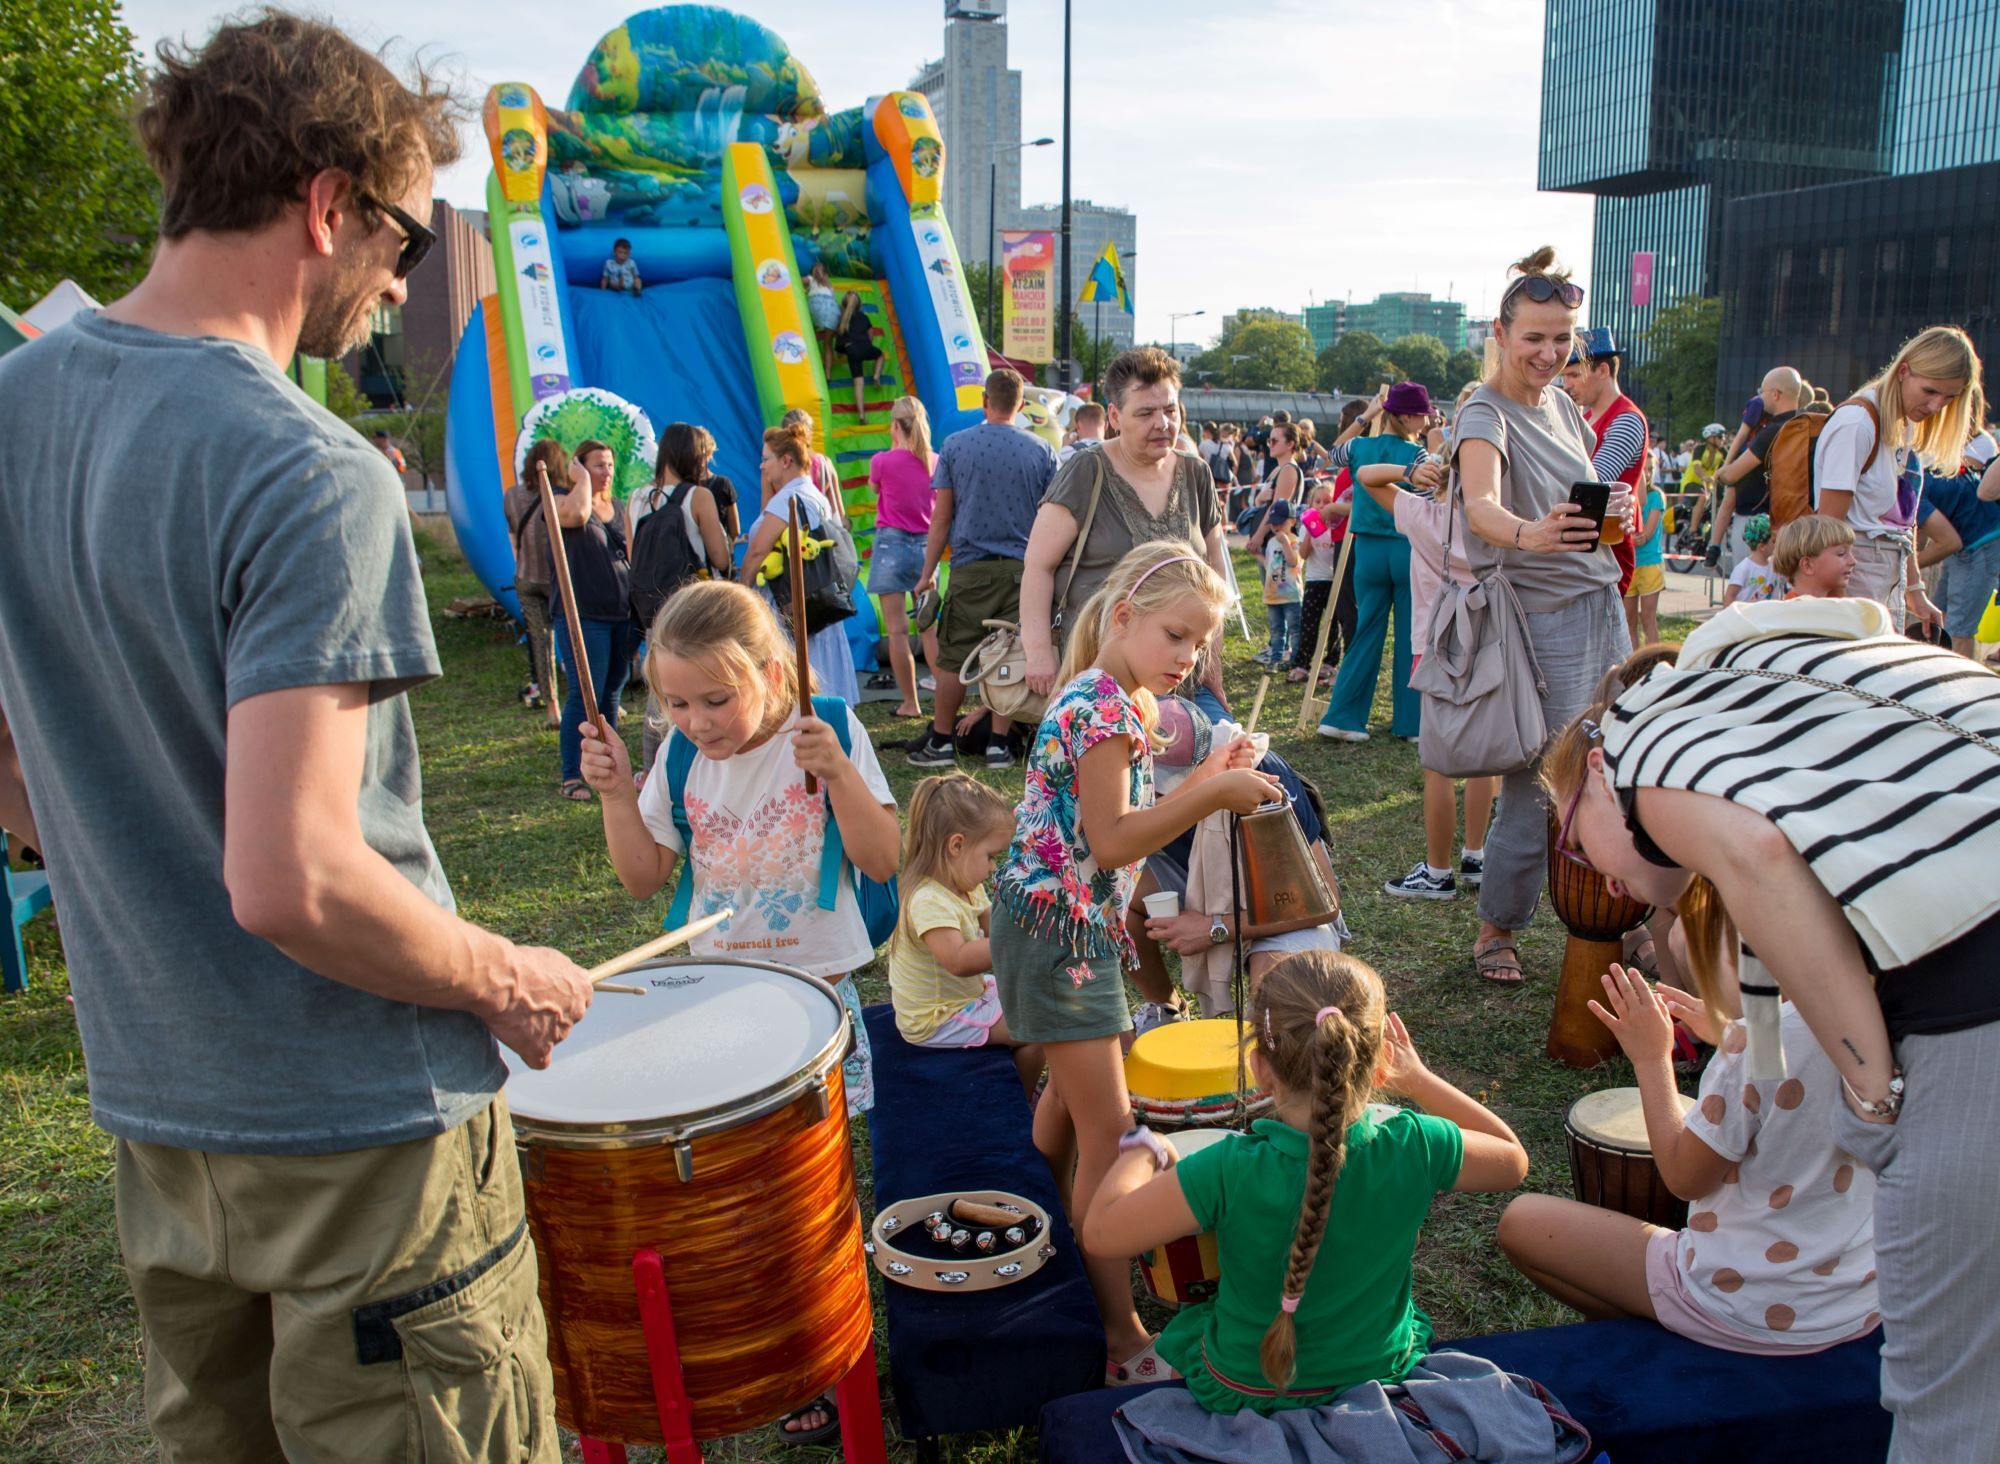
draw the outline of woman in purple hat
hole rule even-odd
[[[1348,742],[1368,741],[1367,719],[1372,705],[1392,608],[1394,613],[1395,656],[1393,668],[1391,732],[1413,742],[1419,731],[1419,700],[1409,687],[1412,654],[1409,545],[1390,515],[1363,493],[1355,493],[1349,531],[1354,537],[1350,568],[1357,606],[1355,636],[1344,655],[1319,731],[1321,737]],[[1353,470],[1358,483],[1362,468],[1382,463],[1411,468],[1426,456],[1420,441],[1431,412],[1431,401],[1424,385],[1408,381],[1396,384],[1362,413],[1373,433],[1338,443],[1330,459]]]

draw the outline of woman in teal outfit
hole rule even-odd
[[[1350,526],[1354,539],[1350,567],[1358,607],[1354,639],[1343,657],[1319,731],[1321,737],[1350,742],[1365,741],[1392,607],[1395,618],[1391,732],[1400,738],[1415,739],[1420,727],[1420,702],[1409,686],[1412,654],[1410,635],[1410,546],[1390,515],[1365,494],[1356,493]],[[1364,467],[1379,464],[1412,466],[1425,456],[1420,440],[1432,407],[1424,385],[1404,381],[1389,389],[1378,410],[1372,403],[1369,412],[1380,415],[1380,432],[1340,443],[1331,454],[1336,466],[1347,466],[1358,476]]]

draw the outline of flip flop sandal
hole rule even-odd
[[[840,1428],[839,1418],[834,1401],[830,1395],[822,1395],[799,1408],[785,1414],[777,1421],[779,1435],[788,1445],[808,1445],[824,1442],[837,1436]],[[822,1411],[828,1415],[827,1422],[813,1429],[790,1429],[786,1426],[815,1411]]]
[[[1106,1386],[1130,1385],[1178,1379],[1181,1375],[1158,1356],[1157,1349],[1158,1338],[1154,1337],[1145,1347],[1122,1364],[1107,1362],[1105,1377]]]
[[[1519,961],[1517,945],[1512,937],[1494,937],[1475,943],[1473,958],[1475,973],[1481,978],[1498,985],[1519,985],[1526,979]]]
[[[592,801],[594,795],[587,785],[579,780],[570,780],[559,784],[558,792],[560,796],[570,801],[585,803]]]

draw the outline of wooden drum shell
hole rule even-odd
[[[1578,1109],[1603,1095],[1588,1095],[1570,1106],[1564,1124],[1571,1164],[1573,1193],[1580,1202],[1637,1218],[1667,1229],[1679,1230],[1686,1225],[1689,1203],[1676,1197],[1665,1184],[1649,1149],[1636,1140],[1626,1143],[1606,1141],[1586,1134],[1579,1128]],[[1628,1095],[1635,1109],[1638,1103],[1637,1089],[1608,1090],[1611,1094]],[[1679,1100],[1684,1113],[1694,1101],[1683,1096]]]
[[[679,1181],[673,1146],[664,1142],[623,1149],[554,1147],[524,1132],[519,1147],[529,1219],[538,1254],[559,1422],[589,1438],[633,1443],[664,1442],[631,1269],[634,1251],[651,1246],[662,1259],[695,1438],[710,1439],[754,1430],[830,1389],[872,1343],[872,1316],[840,1066],[827,1073],[824,1098],[813,1092],[779,1110],[693,1142],[693,1182]]]
[[[1552,820],[1549,833],[1548,890],[1550,905],[1569,933],[1546,1049],[1549,1056],[1577,1068],[1589,1068],[1617,1054],[1617,1040],[1589,1009],[1588,1002],[1602,996],[1601,978],[1622,956],[1622,936],[1645,921],[1652,908],[1628,896],[1613,897],[1602,874],[1574,862],[1558,852],[1558,831]]]

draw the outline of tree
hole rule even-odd
[[[1444,375],[1443,394],[1454,399],[1467,383],[1481,380],[1485,364],[1481,355],[1468,349],[1460,349],[1452,354],[1447,361]]]
[[[1659,312],[1644,335],[1647,360],[1627,387],[1644,408],[1652,424],[1674,441],[1694,436],[1716,410],[1721,312],[1719,299],[1689,294]]]
[[[1317,364],[1317,385],[1321,391],[1366,395],[1390,375],[1388,348],[1378,335],[1366,330],[1354,330],[1347,333],[1320,355]]]
[[[1228,333],[1218,351],[1226,350],[1227,360],[1220,377],[1223,385],[1240,389],[1298,391],[1309,390],[1314,383],[1314,366],[1309,335],[1302,326],[1280,319],[1266,317],[1237,322],[1235,329]]]
[[[102,300],[125,292],[142,275],[156,231],[158,185],[135,140],[128,114],[144,75],[131,33],[120,20],[118,0],[7,0],[0,8],[0,199],[0,300],[24,309],[67,276]]]
[[[375,410],[366,397],[362,395],[353,377],[342,362],[330,359],[326,366],[326,405],[329,411],[354,426]]]
[[[1400,337],[1388,346],[1389,356],[1401,370],[1401,379],[1422,383],[1433,395],[1443,392],[1449,355],[1443,342],[1435,336],[1419,333],[1412,333]]]

